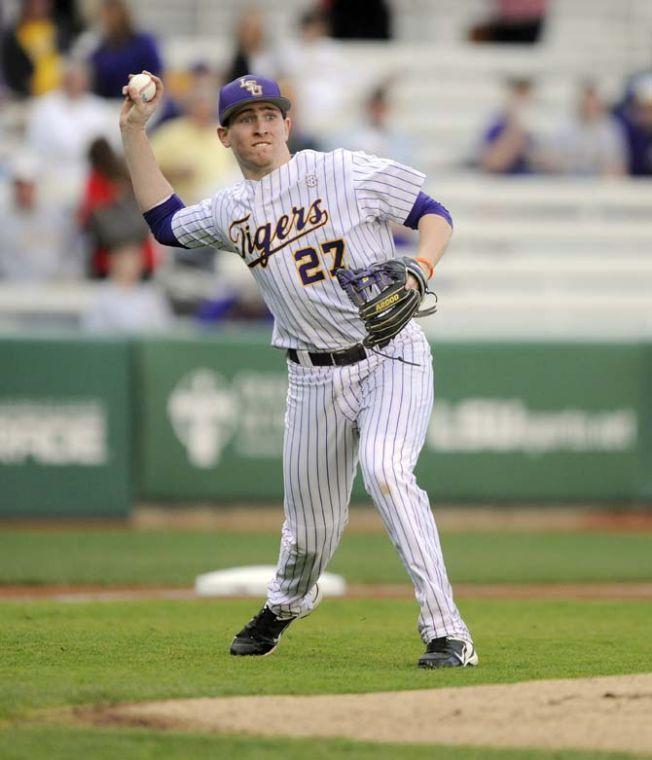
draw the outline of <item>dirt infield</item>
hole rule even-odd
[[[503,531],[507,532],[556,531],[579,532],[591,531],[612,532],[652,532],[652,506],[635,510],[591,505],[558,506],[538,505],[508,507],[488,504],[483,506],[438,505],[433,509],[439,530],[448,532],[469,531]],[[278,505],[242,504],[225,506],[203,505],[191,505],[180,507],[149,505],[138,505],[131,517],[115,519],[63,518],[0,518],[0,527],[48,530],[90,529],[159,530],[224,530],[242,532],[266,532],[279,530],[283,520],[282,506]],[[369,505],[357,505],[351,508],[347,532],[371,533],[384,532],[384,527],[377,511]]]
[[[524,508],[493,505],[473,506],[456,506],[440,505],[433,510],[439,529],[447,532],[464,531],[565,531],[652,532],[652,510],[640,510],[606,509],[588,505],[565,507],[534,505]],[[132,527],[140,529],[207,529],[249,531],[276,531],[284,520],[281,506],[248,505],[224,507],[196,506],[176,509],[164,508],[151,505],[141,505],[135,512],[131,521]],[[370,506],[359,505],[351,508],[347,531],[367,533],[385,531],[377,510]]]
[[[652,752],[652,673],[583,679],[538,681],[506,685],[492,685],[399,692],[318,696],[266,696],[188,699],[125,705],[99,710],[77,709],[72,713],[78,721],[97,725],[135,725],[152,728],[208,732],[242,733],[261,736],[336,737],[367,741],[538,748],[626,751],[640,753]]]
[[[652,600],[652,582],[639,583],[551,584],[456,584],[454,588],[456,598],[535,599],[577,600],[582,599],[629,600]],[[190,600],[199,598],[193,589],[186,588],[121,586],[117,587],[85,586],[56,586],[8,585],[0,587],[0,602],[48,600],[62,602],[169,600]],[[354,584],[348,587],[345,598],[412,598],[414,594],[413,586],[406,584],[363,585]]]

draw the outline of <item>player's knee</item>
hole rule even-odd
[[[393,461],[380,459],[365,462],[362,466],[363,475],[366,491],[373,497],[392,498],[392,496],[400,490],[400,486],[403,479],[401,468],[396,465]]]

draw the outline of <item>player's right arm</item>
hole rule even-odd
[[[173,195],[174,190],[161,171],[158,165],[145,130],[146,124],[158,107],[163,97],[164,87],[160,78],[150,74],[156,85],[156,94],[151,100],[146,102],[132,97],[126,85],[123,89],[124,99],[120,115],[120,126],[125,158],[131,178],[136,199],[142,212],[148,211]]]
[[[215,227],[212,198],[192,206],[185,206],[161,171],[145,131],[146,125],[163,98],[164,86],[160,78],[150,74],[156,85],[156,94],[151,100],[146,102],[132,98],[127,86],[122,89],[125,98],[120,115],[120,125],[125,157],[137,202],[155,238],[163,245],[186,248],[212,246],[221,247],[223,242],[221,234]]]

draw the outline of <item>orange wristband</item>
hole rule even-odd
[[[434,266],[429,261],[424,258],[416,257],[415,260],[421,264],[425,264],[428,270],[428,280],[432,278],[434,273]]]

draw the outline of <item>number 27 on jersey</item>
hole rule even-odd
[[[307,286],[326,280],[325,268],[330,276],[334,276],[336,270],[344,266],[343,262],[345,249],[345,243],[343,239],[332,240],[320,244],[320,253],[313,247],[305,247],[294,252],[294,257],[297,267],[297,271],[303,285]],[[328,269],[327,262],[321,260],[332,256],[332,266]]]

